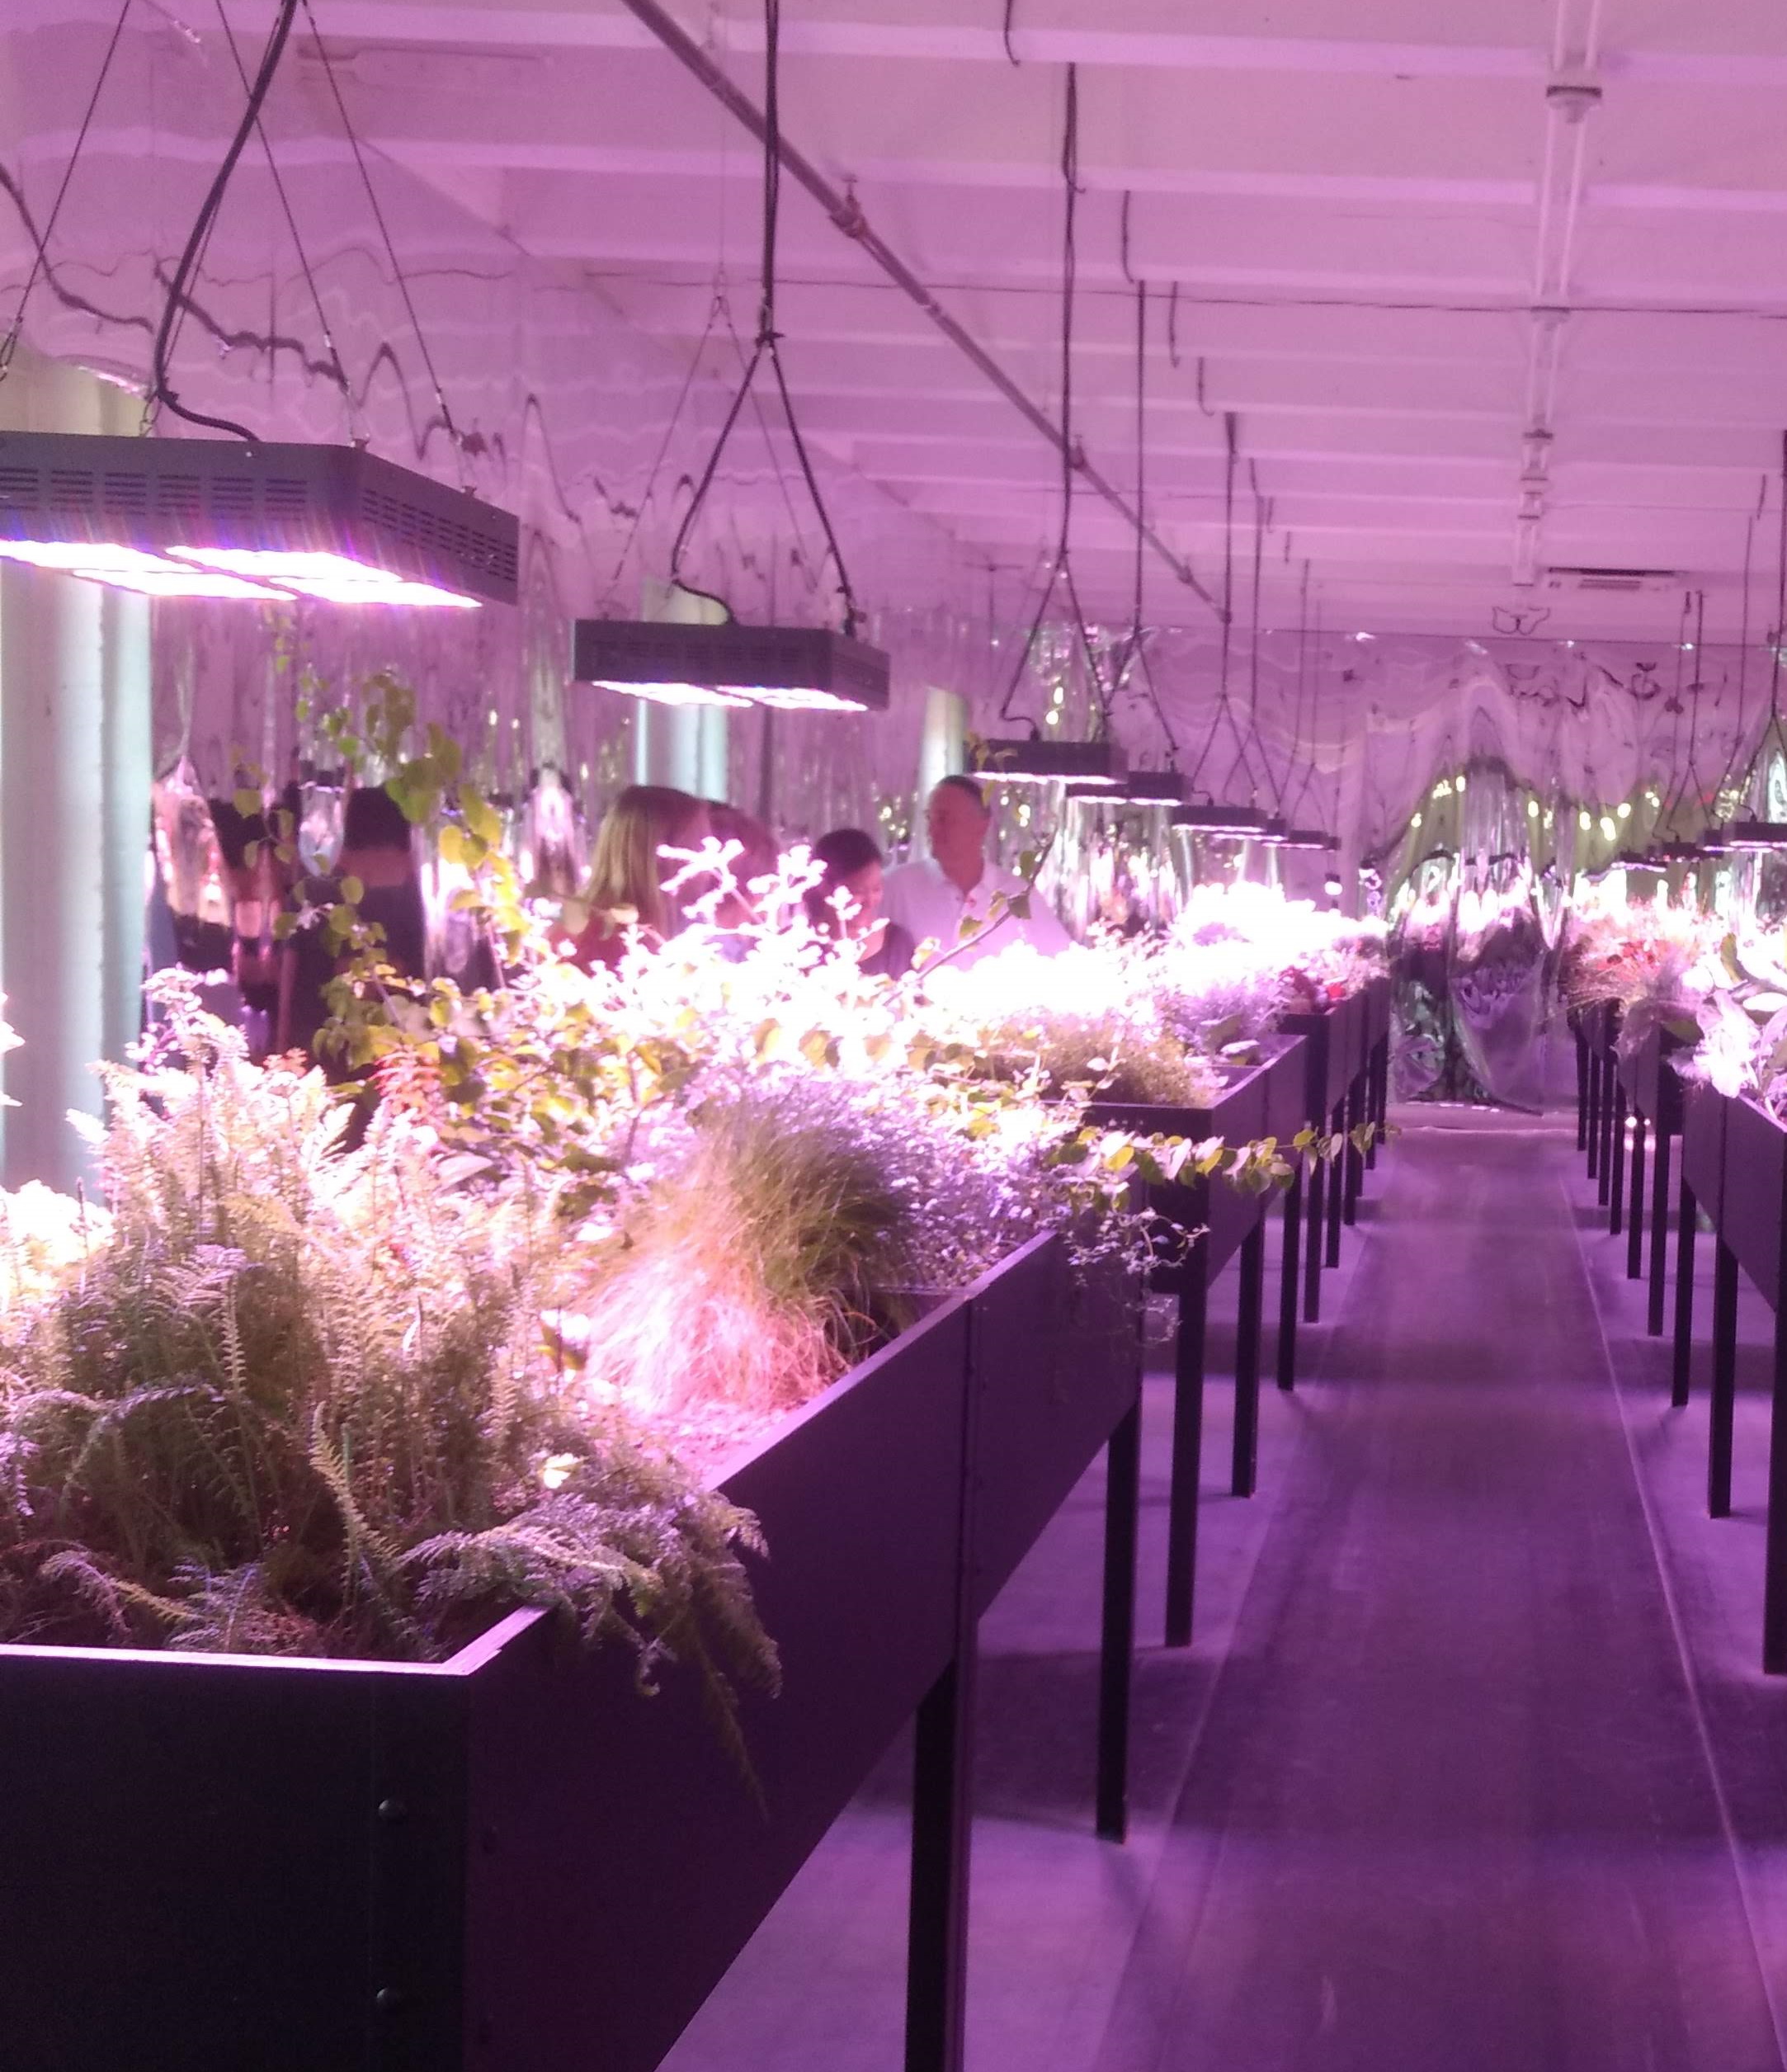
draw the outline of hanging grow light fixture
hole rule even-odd
[[[1733,820],[1717,833],[1723,850],[1750,853],[1766,853],[1787,851],[1787,823],[1750,819]]]
[[[193,278],[241,153],[256,129],[294,25],[299,0],[281,0],[242,113],[174,268],[153,340],[144,430],[149,432],[160,408],[226,439],[202,440],[25,432],[0,434],[0,558],[156,597],[206,597],[267,602],[302,597],[351,605],[389,604],[465,609],[517,600],[518,527],[515,517],[351,445],[263,443],[247,427],[185,406],[172,386],[169,361]],[[0,375],[10,361],[41,264],[32,273],[0,352]],[[349,385],[319,300],[317,315],[334,375],[345,394]],[[464,446],[436,380],[436,404],[456,449]],[[382,234],[384,224],[363,163],[361,169]],[[386,250],[408,303],[401,267],[385,233]],[[418,327],[417,340],[431,374],[433,366]]]
[[[1120,746],[1110,739],[1082,742],[1039,739],[989,739],[975,744],[973,753],[974,774],[990,782],[1011,784],[1070,783],[1094,788],[1114,795],[1128,777],[1126,762]]]
[[[1271,830],[1271,816],[1255,809],[1217,804],[1187,805],[1181,806],[1173,814],[1173,824],[1198,835],[1228,838],[1261,840],[1269,838]]]
[[[1338,838],[1318,829],[1290,828],[1277,838],[1277,846],[1288,849],[1337,853],[1340,847]]]
[[[288,600],[298,596],[348,605],[392,604],[464,609],[516,600],[519,540],[516,518],[479,499],[352,446],[160,439],[73,433],[0,432],[0,557],[154,597]]]
[[[889,672],[887,655],[867,644],[829,629],[584,619],[574,625],[573,674],[577,680],[660,703],[838,711],[881,711],[889,706]]]
[[[1132,771],[1115,784],[1078,781],[1068,784],[1065,794],[1069,800],[1087,805],[1131,805],[1165,808],[1179,806],[1183,801],[1183,781],[1177,772],[1169,771]]]
[[[763,0],[765,66],[760,296],[757,334],[737,389],[673,542],[668,570],[672,588],[703,598],[681,582],[683,554],[760,368],[772,374],[783,418],[837,576],[843,609],[842,632],[823,627],[746,625],[736,621],[721,598],[726,621],[719,624],[606,619],[576,621],[573,628],[573,677],[619,693],[663,704],[851,712],[886,710],[891,673],[887,654],[855,637],[862,616],[796,416],[780,354],[776,307],[776,249],[783,149],[779,114],[780,0]]]

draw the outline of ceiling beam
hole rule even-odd
[[[1173,573],[1176,579],[1220,616],[1221,610],[1183,557],[1174,551],[1137,508],[1076,447],[1070,452],[1064,433],[1003,368],[938,301],[933,293],[862,219],[860,210],[783,136],[777,139],[780,165],[818,203],[839,231],[858,245],[1076,471],[1079,479],[1114,508]],[[767,143],[767,125],[763,113],[656,0],[623,0],[630,12],[648,26],[676,59],[760,141]]]

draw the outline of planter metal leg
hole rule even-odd
[[[1648,1296],[1647,1327],[1649,1336],[1662,1337],[1664,1329],[1668,1227],[1667,1224],[1671,1156],[1671,1136],[1660,1122],[1656,1130],[1653,1168]]]
[[[1613,1168],[1613,1145],[1615,1142],[1615,1103],[1620,1098],[1620,1078],[1613,1069],[1613,1054],[1604,1052],[1601,1060],[1601,1163],[1599,1201],[1606,1209],[1610,1196],[1620,1201],[1620,1184]]]
[[[1738,1289],[1738,1263],[1735,1254],[1721,1238],[1715,1238],[1715,1267],[1708,1493],[1709,1515],[1716,1518],[1728,1517],[1731,1508],[1733,1429],[1735,1391],[1736,1319]]]
[[[1676,1276],[1671,1392],[1671,1404],[1677,1408],[1687,1407],[1690,1396],[1695,1258],[1698,1215],[1697,1206],[1685,1174],[1681,1182],[1677,1206]]]
[[[1363,1070],[1349,1088],[1345,1103],[1345,1119],[1348,1139],[1341,1155],[1345,1168],[1343,1211],[1345,1224],[1350,1227],[1356,1225],[1357,1206],[1363,1186],[1365,1166],[1363,1154],[1353,1142],[1353,1133],[1365,1121],[1365,1076]]]
[[[1628,1217],[1628,1239],[1627,1278],[1634,1281],[1642,1278],[1643,1272],[1643,1215],[1648,1125],[1643,1114],[1634,1111]]]
[[[1302,1230],[1304,1176],[1301,1161],[1296,1164],[1285,1196],[1283,1214],[1283,1241],[1279,1323],[1276,1350],[1276,1382],[1280,1391],[1290,1392],[1295,1385],[1300,1248]]]
[[[1610,1234],[1617,1238],[1622,1231],[1626,1159],[1628,1112],[1624,1087],[1615,1081],[1613,1096],[1613,1130],[1609,1227]]]
[[[1327,1186],[1326,1267],[1330,1270],[1339,1267],[1341,1255],[1341,1237],[1343,1218],[1346,1154],[1343,1149],[1329,1162],[1327,1171]],[[1346,1102],[1337,1102],[1327,1126],[1337,1135],[1345,1129]]]
[[[1589,1092],[1589,1055],[1586,1038],[1578,1029],[1575,1034],[1577,1064],[1577,1149],[1581,1153],[1588,1149],[1590,1106]]]
[[[1588,1047],[1586,1038],[1583,1044],[1587,1055],[1587,1061],[1586,1169],[1590,1180],[1598,1178],[1602,1134],[1600,1059],[1597,1053]]]
[[[1236,1348],[1236,1391],[1233,1443],[1232,1494],[1250,1498],[1256,1490],[1264,1268],[1266,1222],[1263,1213],[1242,1244],[1239,1257],[1239,1302]]]
[[[1775,1325],[1766,1543],[1763,1666],[1766,1674],[1787,1674],[1787,1316],[1777,1311]]]
[[[1191,1635],[1196,1555],[1208,1293],[1204,1248],[1200,1245],[1187,1261],[1181,1285],[1176,1360],[1174,1416],[1169,1499],[1165,1636],[1167,1647],[1188,1647]]]
[[[1321,1277],[1324,1247],[1324,1214],[1327,1192],[1326,1173],[1322,1163],[1312,1156],[1307,1159],[1307,1228],[1304,1262],[1304,1320],[1307,1323],[1319,1322],[1321,1310]]]
[[[1108,1442],[1096,1782],[1096,1832],[1101,1838],[1120,1843],[1126,1838],[1129,1726],[1135,1616],[1141,1413],[1139,1399],[1115,1429]]]
[[[1384,1127],[1382,1074],[1387,1041],[1385,1037],[1372,1048],[1366,1067],[1366,1119],[1374,1126],[1365,1155],[1365,1169],[1369,1171],[1375,1170],[1379,1142]]]
[[[927,1692],[917,1714],[905,2062],[906,2072],[961,2072],[964,2054],[974,1739],[974,1645],[972,1628],[961,1652]]]

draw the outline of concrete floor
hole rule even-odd
[[[974,2072],[1745,2072],[1787,2066],[1787,1687],[1758,1673],[1768,1316],[1746,1291],[1734,1519],[1704,1517],[1704,1383],[1686,1413],[1667,1409],[1667,1346],[1644,1338],[1641,1295],[1596,1215],[1568,1128],[1521,1117],[1414,1111],[1379,1167],[1293,1399],[1266,1393],[1257,1498],[1226,1496],[1228,1390],[1211,1388],[1196,1644],[1176,1654],[1159,1646],[1167,1409],[1163,1381],[1148,1385],[1134,1835],[1119,1849],[1090,1835],[1101,1472],[1093,1470],[984,1622],[969,2053]],[[901,2065],[906,1849],[901,1746],[829,1836],[667,2062],[675,2072],[892,2072]]]

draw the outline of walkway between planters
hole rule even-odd
[[[1102,2072],[1763,2072],[1782,2060],[1742,1886],[1626,1439],[1577,1234],[1580,1186],[1569,1134],[1488,1116],[1477,1128],[1408,1127],[1385,1163],[1379,1235],[1349,1295],[1306,1433],[1246,1601],[1096,2064]]]
[[[1148,1394],[1134,1834],[1121,1851],[1089,1838],[1101,1473],[1093,1471],[984,1622],[969,2060],[974,2072],[1783,2072],[1752,1918],[1787,1929],[1787,1688],[1765,1684],[1721,1645],[1741,1624],[1755,1536],[1735,1521],[1715,1540],[1686,1511],[1695,1565],[1681,1588],[1672,1514],[1685,1501],[1650,1463],[1662,1451],[1680,1485],[1697,1414],[1667,1413],[1653,1348],[1631,1343],[1568,1128],[1513,1117],[1414,1110],[1379,1168],[1294,1399],[1266,1394],[1258,1498],[1226,1497],[1228,1385],[1211,1385],[1196,1644],[1189,1655],[1158,1647],[1167,1414],[1164,1380]],[[898,2072],[908,1750],[902,1746],[822,1848],[668,2062],[672,2072]],[[1787,1956],[1763,1936],[1775,1980],[1787,1992]]]

